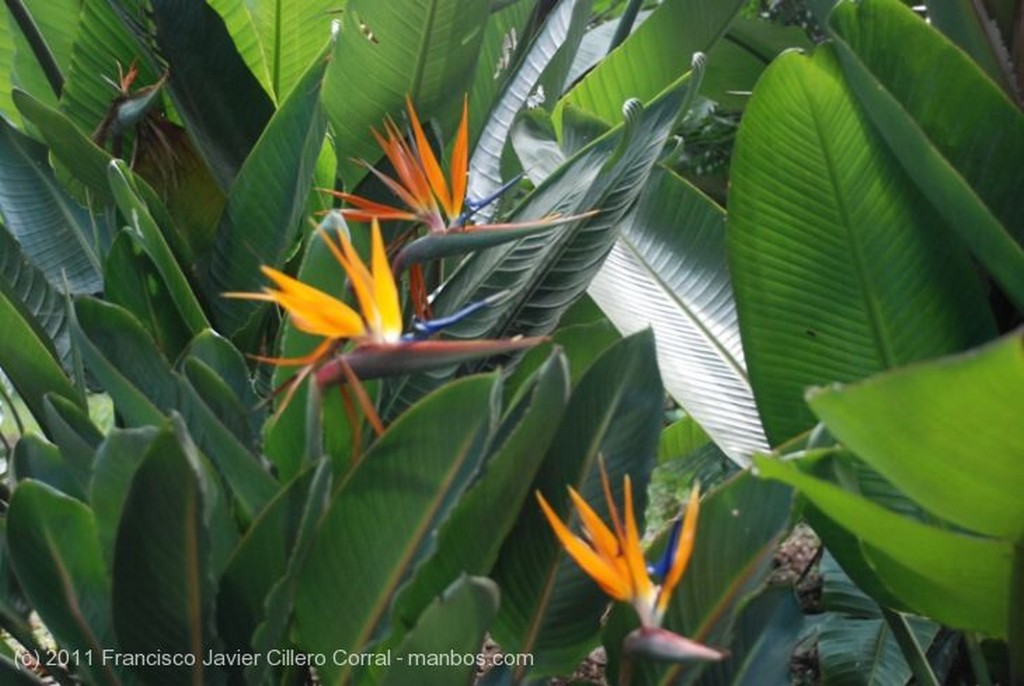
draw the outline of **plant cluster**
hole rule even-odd
[[[1024,116],[1021,111],[1019,8],[1002,1],[928,3],[926,21],[896,0],[811,3],[818,34],[762,20],[745,0],[304,0],[286,3],[257,0],[9,0],[0,18],[0,363],[6,468],[0,561],[0,682],[20,684],[530,684],[569,674],[597,646],[605,647],[608,684],[790,684],[790,655],[814,645],[823,683],[1024,682],[1024,435],[1024,336],[1018,328],[1024,301]],[[820,537],[821,605],[805,614],[791,586],[770,583],[774,551],[799,520]],[[486,638],[511,657],[478,674]]]

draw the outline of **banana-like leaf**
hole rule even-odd
[[[623,503],[623,476],[628,473],[632,478],[635,509],[644,510],[647,486],[660,428],[661,386],[650,332],[634,335],[609,348],[589,369],[574,390],[559,428],[530,487],[539,490],[561,516],[571,509],[566,487],[573,486],[606,521],[610,521],[599,475],[598,459],[603,459],[616,503]],[[503,546],[492,576],[503,590],[503,603],[492,634],[505,651],[534,654],[533,676],[569,673],[594,645],[607,602],[601,590],[566,555],[551,532],[535,499],[529,497],[520,509],[516,523]]]
[[[887,509],[865,498],[807,474],[801,469],[802,461],[784,461],[768,458],[757,458],[757,467],[766,478],[778,479],[795,487],[829,518],[860,539],[865,558],[892,593],[911,609],[954,627],[983,631],[991,635],[1006,637],[1008,630],[1012,546],[1010,542],[978,537],[945,528],[925,524]]]
[[[707,665],[696,684],[700,686],[788,686],[792,685],[791,668],[791,656],[805,620],[793,589],[786,586],[776,585],[767,588],[746,603],[736,621],[728,660]]]
[[[477,199],[487,198],[502,185],[501,172],[501,159],[514,119],[534,91],[542,75],[559,52],[574,53],[582,34],[582,30],[590,16],[590,0],[562,0],[547,16],[544,24],[522,56],[499,98],[494,102],[470,160],[468,196]],[[489,220],[492,210],[485,209],[481,212],[484,219]],[[561,93],[551,93],[548,97],[558,97]]]
[[[111,586],[100,548],[94,515],[86,505],[39,482],[25,481],[18,485],[12,498],[7,523],[7,539],[13,567],[24,592],[60,645],[94,655],[102,655],[103,649],[115,647],[110,610]],[[80,665],[93,683],[114,686],[121,684],[111,664],[97,660],[92,664],[83,661]]]
[[[320,48],[331,35],[333,20],[340,17],[344,4],[333,0],[309,0],[299,3],[282,3],[275,0],[219,0],[212,3],[225,18],[239,51],[252,70],[276,100],[283,101],[319,54]]]
[[[742,0],[667,0],[652,12],[651,16],[625,41],[583,79],[560,101],[555,114],[556,126],[561,126],[561,113],[569,106],[583,110],[609,124],[614,123],[623,104],[628,98],[636,98],[646,104],[676,80],[688,67],[693,54],[699,52],[707,53],[722,36],[743,4]]]
[[[815,420],[803,400],[804,387],[835,381],[851,381],[916,360],[966,349],[994,335],[993,318],[973,264],[893,158],[859,110],[830,46],[821,46],[812,57],[786,52],[764,73],[745,112],[732,162],[727,232],[730,267],[748,371],[768,441],[774,446],[812,428]]]
[[[533,12],[533,2],[517,1],[508,6],[492,12],[488,16],[472,85],[469,90],[469,119],[470,141],[477,140],[497,99],[516,72],[517,56],[521,55],[536,33],[528,33],[531,27],[529,21]]]
[[[788,525],[792,504],[792,490],[759,480],[748,472],[742,472],[710,493],[702,503],[691,561],[666,613],[664,627],[700,643],[719,649],[728,649],[733,627],[749,597],[763,585],[770,571],[772,556]],[[642,661],[633,665],[633,685],[679,686],[696,683],[707,663],[671,664]],[[638,625],[635,610],[620,604],[613,611],[602,637],[609,659],[609,674],[615,677],[621,668],[622,640]]]
[[[99,259],[94,232],[94,218],[59,185],[48,162],[46,148],[21,134],[5,121],[0,121],[0,213],[8,230],[17,238],[25,255],[44,273],[51,284],[63,286],[65,282],[72,293],[92,293],[101,290]]]
[[[403,111],[406,96],[411,97],[422,120],[438,118],[444,131],[452,130],[458,117],[463,94],[469,92],[489,12],[486,3],[475,0],[348,0],[324,89],[323,103],[333,128],[341,175],[353,189],[367,171],[351,159],[377,160],[381,153],[370,132],[372,127],[380,129],[385,115],[399,116]]]
[[[878,605],[849,579],[831,555],[826,552],[819,567],[822,578],[822,607],[829,613],[820,627],[817,646],[823,686],[905,686],[911,675],[911,671]],[[921,618],[913,618],[910,622],[916,639],[924,648],[930,644],[938,632],[938,625]]]
[[[746,370],[726,256],[725,216],[723,210],[682,178],[657,167],[641,194],[636,206],[623,223],[619,239],[587,291],[616,326],[626,334],[650,327],[654,329],[660,368],[668,391],[689,415],[693,416],[730,458],[746,467],[752,454],[767,448]]]
[[[15,64],[16,47],[14,36],[18,32],[5,8],[4,10],[0,10],[0,113],[17,126],[21,125],[20,116],[13,103],[12,94],[15,88],[14,70]]]
[[[1024,436],[1019,429],[1024,418],[1024,334],[1019,332],[971,353],[885,374],[852,386],[813,390],[808,402],[835,437],[926,509],[951,522],[994,537],[1019,541],[1024,534],[1024,506],[1019,495],[1024,489],[1020,458],[1024,448]],[[942,390],[956,388],[956,394]]]
[[[67,311],[67,301],[36,266],[25,257],[19,244],[4,227],[0,224],[0,292],[8,301],[21,310],[27,323],[36,328],[37,335],[51,347],[56,358],[64,369],[69,370],[71,366]]]
[[[61,367],[45,335],[24,311],[20,301],[12,300],[0,289],[0,321],[4,322],[4,335],[0,337],[0,367],[11,381],[35,418],[40,421],[45,417],[44,396],[52,392],[74,401],[84,403],[81,393],[75,389]]]
[[[29,479],[38,481],[64,494],[84,502],[86,495],[82,488],[79,476],[63,457],[59,449],[38,435],[30,434],[17,441],[11,460],[13,476],[19,481]]]
[[[5,3],[10,12],[11,26],[16,36],[15,77],[18,83],[34,94],[44,97],[60,96],[70,64],[80,10],[80,4],[74,0],[57,0],[51,3],[44,0],[23,0],[19,2]]]
[[[152,40],[161,61],[165,61],[170,77],[168,92],[189,133],[220,187],[226,191],[232,187],[236,177],[274,112],[272,101],[239,55],[221,17],[206,3],[194,3],[187,0],[153,0],[149,3],[155,35],[147,36],[148,30],[139,26],[137,17],[135,31],[145,45]],[[132,21],[132,0],[116,0],[122,7],[122,19]]]
[[[217,603],[217,616],[221,634],[229,650],[253,652],[256,628],[264,622],[267,627],[286,625],[290,614],[296,576],[312,539],[312,531],[306,530],[317,522],[328,505],[331,480],[330,466],[325,462],[307,469],[280,491],[253,523],[232,554],[219,588]],[[292,588],[283,607],[272,608],[267,595],[279,584]],[[249,677],[266,674],[267,665],[252,665],[262,669],[250,671]],[[272,630],[268,633],[279,641],[285,637],[280,633]],[[264,679],[255,679],[250,683],[261,683]],[[235,667],[240,674],[242,664]],[[264,645],[270,649],[276,645]]]
[[[126,498],[136,471],[158,434],[158,430],[152,426],[136,429],[115,429],[105,438],[96,451],[95,467],[89,487],[88,500],[96,520],[98,536],[105,564],[109,570],[113,568],[114,551],[117,531]]]
[[[258,304],[248,300],[226,299],[221,294],[228,291],[257,291],[262,283],[260,264],[280,265],[295,242],[326,130],[326,122],[320,103],[320,94],[328,61],[326,48],[303,76],[299,84],[276,112],[239,173],[218,228],[213,252],[204,274],[211,308],[222,329],[233,334],[243,328],[259,308]]]
[[[298,581],[295,612],[298,643],[304,651],[329,654],[341,647],[350,652],[358,652],[389,626],[391,604],[399,588],[408,581],[417,565],[434,549],[437,527],[444,521],[478,471],[494,421],[495,394],[501,390],[496,376],[469,377],[449,385],[413,408],[392,424],[335,490]],[[343,684],[351,665],[327,664],[318,670],[323,684]],[[452,415],[459,415],[460,422],[451,422]]]
[[[499,588],[487,577],[462,576],[450,585],[423,613],[416,625],[396,649],[395,664],[383,674],[379,682],[383,686],[405,686],[413,682],[424,686],[449,686],[453,684],[473,684],[477,675],[476,660],[465,660],[465,655],[476,655],[482,646],[486,631],[497,612],[499,601]],[[425,655],[447,655],[460,655],[460,662],[446,667],[425,668],[413,660]]]
[[[114,399],[119,411],[130,426],[163,425],[165,414],[177,411],[181,413],[193,437],[206,456],[224,476],[231,489],[241,516],[246,519],[254,517],[277,491],[276,482],[264,469],[258,460],[222,422],[188,379],[175,372],[157,350],[150,335],[133,316],[121,308],[98,300],[83,299],[76,303],[76,320],[73,325],[73,332],[88,367]]]
[[[212,502],[218,497],[193,448],[185,444],[169,429],[164,429],[155,439],[136,470],[124,503],[115,545],[112,601],[114,625],[120,647],[123,651],[153,654],[161,652],[194,656],[193,664],[135,666],[134,671],[149,684],[207,683],[203,663],[206,651],[216,648],[214,622],[215,581],[213,575]]]
[[[433,598],[462,573],[484,575],[490,573],[505,537],[515,523],[518,512],[531,497],[529,487],[565,411],[568,398],[568,372],[565,358],[556,352],[538,369],[533,381],[510,406],[496,434],[496,443],[484,466],[483,476],[468,491],[438,533],[437,551],[418,571],[414,579],[401,593],[395,603],[395,616],[399,621],[389,641],[402,634],[401,627],[412,626]]]
[[[44,398],[45,420],[50,438],[60,450],[62,459],[71,469],[83,491],[87,488],[92,475],[96,451],[103,439],[103,435],[90,419],[87,412],[71,401],[59,395],[49,394]]]
[[[990,271],[1018,307],[1024,310],[1024,207],[1017,192],[1024,183],[1024,169],[1020,163],[1020,151],[1024,150],[1024,113],[968,57],[896,0],[872,0],[858,5],[843,4],[832,14],[831,27],[837,38],[836,49],[850,87],[900,164],[922,193],[937,208],[942,218]],[[936,89],[942,89],[942,107],[936,106]],[[987,126],[968,125],[972,121],[987,121]]]

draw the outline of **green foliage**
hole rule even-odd
[[[59,684],[303,684],[433,684],[474,683],[476,661],[419,669],[411,659],[422,654],[477,656],[487,635],[531,662],[494,668],[481,683],[526,684],[566,675],[599,643],[607,650],[609,684],[786,684],[797,637],[815,636],[825,683],[859,683],[865,669],[885,683],[936,682],[926,649],[933,637],[979,631],[1024,674],[1024,512],[1020,504],[1021,335],[1022,117],[999,41],[1009,41],[1012,13],[992,2],[994,30],[962,3],[927,3],[930,25],[894,0],[814,6],[829,34],[816,49],[798,28],[762,21],[753,3],[674,0],[652,3],[599,0],[296,0],[114,0],[107,2],[11,0],[0,13],[0,352],[4,429],[5,488],[0,489],[0,626],[19,646],[0,649],[0,681],[41,683],[16,665],[47,642],[93,657],[43,668]],[[691,561],[661,627],[729,653],[717,664],[666,662],[628,652],[638,616],[624,603],[615,605],[553,537],[535,496],[539,491],[573,532],[580,527],[566,487],[572,486],[614,530],[598,465],[617,504],[629,474],[636,513],[648,512],[642,553],[659,556],[695,480],[705,492]],[[404,134],[410,98],[447,178],[466,160],[469,213],[433,233],[403,219],[383,222],[392,274],[376,261],[366,282],[358,262],[370,262],[370,231],[344,221],[322,189],[342,189],[391,206],[436,202],[381,152],[372,134],[390,117]],[[826,545],[826,618],[810,630],[790,587],[767,585],[773,552],[801,514]],[[726,208],[702,193],[709,179],[677,174],[711,117],[725,110],[736,140]],[[185,655],[184,665],[114,663],[107,655]],[[322,300],[282,279],[268,292],[265,265],[324,292]],[[352,241],[342,260],[308,227],[311,218],[330,236]],[[456,125],[465,95],[470,115],[466,149],[457,144]],[[270,663],[280,655],[310,656],[311,665]],[[393,275],[399,313],[382,299]],[[494,204],[476,205],[521,172]],[[46,626],[44,641],[32,635],[31,612]],[[399,178],[411,202],[379,175]]]

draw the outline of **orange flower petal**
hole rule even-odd
[[[556,536],[572,559],[601,587],[604,592],[616,600],[627,601],[631,598],[629,581],[603,559],[583,540],[571,533],[538,491],[536,496],[545,515]]]
[[[671,594],[681,579],[691,557],[694,545],[696,529],[699,512],[699,487],[696,483],[692,489],[677,547],[671,566],[663,582],[658,602],[658,612],[663,613],[670,599]]]
[[[654,586],[647,573],[646,563],[640,543],[638,529],[633,508],[632,492],[630,478],[627,474],[624,479],[625,501],[624,505],[625,515],[625,539],[623,543],[624,553],[634,589],[634,599],[644,601],[649,598],[653,601]]]
[[[380,328],[379,332],[384,340],[395,341],[400,339],[402,331],[402,315],[396,283],[388,261],[379,223],[375,219],[372,224],[371,253],[371,265],[373,288],[373,296],[380,321]]]
[[[278,291],[271,290],[267,292],[268,299],[280,305],[291,317],[296,327],[305,332],[333,339],[357,337],[365,334],[365,326],[361,317],[345,303],[317,289],[272,268],[264,266],[261,271],[279,287]]]
[[[453,146],[451,160],[451,206],[448,216],[449,220],[453,220],[461,214],[467,189],[468,177],[468,146],[469,142],[468,119],[468,96],[464,97],[462,116],[459,128]]]
[[[416,143],[419,160],[426,177],[434,194],[440,202],[446,214],[449,218],[453,217],[453,199],[437,159],[430,146],[410,98],[406,95],[406,106]]]

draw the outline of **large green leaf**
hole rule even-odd
[[[296,551],[301,545],[301,533],[307,521],[317,522],[327,505],[330,489],[330,469],[321,465],[308,468],[283,488],[254,522],[233,552],[218,591],[217,616],[221,634],[229,650],[253,651],[253,635],[260,623],[281,624],[290,616],[290,604],[283,609],[282,616],[268,613],[267,596],[275,585],[282,582],[294,562]],[[291,571],[291,585],[298,571]],[[261,667],[264,674],[267,665],[253,665]],[[303,556],[298,556],[298,562],[303,562]]]
[[[135,0],[115,0],[123,21],[128,23],[142,48],[155,41],[155,54],[150,53],[151,60],[165,63],[170,75],[168,90],[176,110],[185,122],[189,133],[220,187],[228,190],[274,111],[272,102],[239,55],[222,19],[209,4],[177,0],[151,0],[148,12],[140,12]],[[153,30],[146,24],[152,22]]]
[[[42,271],[25,257],[17,240],[0,224],[0,292],[12,305],[20,310],[26,321],[37,328],[37,333],[51,348],[64,369],[70,369],[70,340],[68,330],[67,301],[47,279]]]
[[[416,625],[396,649],[395,663],[383,676],[379,683],[383,686],[404,686],[414,683],[424,686],[450,686],[454,684],[469,686],[474,683],[477,676],[476,660],[465,660],[466,655],[476,656],[483,644],[485,633],[498,609],[499,590],[492,580],[482,577],[462,576],[450,585],[423,613]],[[425,656],[449,656],[459,656],[459,662],[425,669],[419,661]]]
[[[114,429],[104,440],[96,452],[95,468],[89,486],[88,501],[92,508],[96,520],[97,532],[104,560],[108,569],[112,569],[116,536],[124,504],[136,471],[158,434],[158,430],[152,426],[136,429]]]
[[[501,172],[501,159],[514,119],[534,91],[542,75],[560,51],[574,53],[590,14],[590,0],[562,0],[547,16],[545,22],[517,63],[514,73],[509,77],[503,91],[495,101],[480,133],[470,161],[468,196],[476,199],[488,197],[502,185]],[[481,216],[485,218],[490,216],[490,210],[484,209]],[[547,97],[556,98],[561,93],[551,93]],[[485,62],[480,69],[488,66]]]
[[[76,0],[23,0],[16,3],[5,3],[10,11],[10,15],[19,28],[16,33],[15,81],[32,92],[48,96],[44,83],[59,97],[70,64],[73,45],[80,13],[80,3]]]
[[[733,626],[748,598],[763,585],[770,571],[773,554],[788,525],[792,503],[792,493],[790,489],[758,480],[748,472],[743,472],[710,493],[702,503],[692,559],[666,614],[664,626],[677,633],[713,647],[728,648]],[[705,665],[698,663],[668,664],[643,661],[634,665],[633,685],[656,684],[661,686],[691,684],[701,677]],[[621,644],[626,634],[639,625],[633,608],[621,605],[614,609],[602,638],[609,656],[610,674],[617,675],[621,659]]]
[[[331,25],[340,8],[344,7],[344,0],[309,0],[299,3],[284,3],[277,0],[221,0],[218,4],[225,6],[236,5],[238,13],[244,11],[250,18],[254,31],[232,32],[237,47],[252,69],[262,80],[261,71],[266,69],[270,87],[268,91],[279,101],[285,98],[320,52],[321,47],[331,34]]]
[[[304,75],[299,85],[277,111],[239,173],[218,228],[213,252],[205,273],[207,292],[214,314],[226,332],[235,333],[247,323],[260,306],[249,300],[229,300],[222,297],[225,291],[258,291],[263,279],[259,269],[261,264],[280,265],[295,242],[325,134],[326,122],[320,104],[320,90],[328,63],[327,54],[323,52]]]
[[[72,293],[88,293],[100,290],[99,260],[95,240],[93,219],[87,210],[76,202],[58,183],[48,162],[46,148],[18,132],[4,120],[0,122],[0,213],[8,230],[17,238],[26,256],[40,268],[52,284],[64,286],[65,280]]]
[[[660,167],[653,172],[633,210],[623,222],[619,239],[587,290],[612,322],[625,334],[652,327],[658,348],[659,366],[669,393],[709,434],[728,456],[742,466],[748,464],[751,453],[767,448],[746,370],[726,258],[725,216],[721,208],[680,177]]]
[[[14,448],[11,458],[11,472],[18,481],[29,479],[40,482],[68,496],[84,501],[85,496],[78,476],[56,446],[42,439],[39,435],[30,434],[20,439]]]
[[[197,444],[224,477],[232,492],[243,518],[253,518],[276,492],[276,482],[264,469],[258,460],[221,421],[190,381],[174,371],[157,350],[150,335],[132,315],[117,306],[97,300],[83,299],[76,303],[77,319],[73,331],[85,361],[91,371],[115,400],[117,408],[130,426],[163,425],[165,413],[180,412]]]
[[[730,266],[747,364],[763,424],[773,446],[811,428],[815,422],[803,399],[804,387],[834,381],[850,381],[916,360],[967,348],[993,335],[992,317],[970,257],[952,238],[930,206],[910,182],[864,118],[843,81],[835,52],[823,45],[811,58],[786,52],[764,73],[746,110],[732,160],[728,231]]]
[[[822,607],[829,612],[819,629],[818,650],[823,686],[905,686],[911,675],[911,671],[878,605],[872,600],[845,575],[831,555],[825,553],[820,566],[822,578]],[[938,630],[937,624],[916,617],[912,622],[914,633],[919,643],[926,647],[932,642]]]
[[[193,656],[193,664],[135,666],[135,671],[149,684],[205,684],[203,661],[206,651],[215,648],[214,611],[215,581],[212,575],[211,502],[217,498],[193,448],[185,444],[169,429],[164,429],[153,441],[136,471],[124,503],[114,551],[112,604],[114,626],[121,649],[127,652],[151,654],[167,653]]]
[[[832,15],[831,26],[838,39],[836,47],[849,84],[892,152],[926,198],[938,209],[945,221],[974,252],[1021,309],[1024,305],[1024,210],[1018,191],[1024,183],[1020,154],[1024,149],[1024,114],[966,55],[896,0],[871,0],[857,4],[842,3]],[[941,89],[941,106],[937,106],[937,89]],[[969,125],[975,121],[986,121],[986,126]]]
[[[261,32],[257,26],[252,12],[257,8],[245,0],[210,0],[209,4],[220,16],[234,43],[236,49],[252,74],[272,100],[277,101],[278,95],[273,83],[270,66],[268,62],[268,47],[272,50],[275,43],[274,27],[273,22]],[[311,3],[304,2],[290,5],[295,9],[303,9]],[[315,46],[316,42],[311,40],[307,44]],[[280,3],[273,3],[278,8],[282,8]],[[285,18],[291,13],[285,13],[280,18]],[[258,3],[264,7],[269,3]]]
[[[501,389],[495,376],[477,376],[454,382],[409,410],[394,423],[338,485],[299,580],[295,611],[299,645],[308,652],[328,654],[339,649],[358,653],[387,625],[394,594],[435,546],[436,531],[478,471],[492,426],[495,396]],[[342,684],[351,665],[327,664],[318,670],[324,684]],[[476,408],[467,414],[465,408]]]
[[[0,11],[0,113],[15,125],[20,125],[20,117],[11,97],[14,89],[14,67],[16,51],[14,36],[17,30],[14,26],[6,7]]]
[[[0,367],[11,381],[34,416],[41,421],[45,415],[43,401],[44,395],[53,392],[75,401],[83,402],[81,395],[72,385],[59,364],[45,334],[24,310],[20,301],[9,299],[5,292],[0,289],[0,319],[5,325],[4,335],[0,337]]]
[[[62,646],[96,656],[102,655],[104,648],[114,648],[110,609],[110,582],[101,552],[94,516],[87,506],[39,482],[23,481],[15,490],[8,515],[7,534],[12,564],[22,588],[40,617]],[[96,659],[91,665],[84,661],[79,665],[95,684],[120,684],[111,664]]]
[[[647,103],[676,80],[681,73],[688,69],[692,55],[698,52],[708,52],[721,37],[742,5],[742,0],[665,0],[636,31],[573,88],[559,104],[559,108],[570,106],[584,110],[610,124],[615,122],[623,103],[631,97]]]
[[[553,353],[536,373],[533,384],[526,388],[511,404],[496,434],[495,445],[484,466],[483,476],[467,492],[438,533],[437,551],[417,572],[415,577],[399,596],[395,604],[395,617],[401,620],[399,627],[413,625],[426,606],[462,573],[484,575],[490,573],[505,537],[514,525],[518,513],[530,496],[530,485],[563,416],[568,399],[569,381],[565,357]]]
[[[792,685],[791,657],[804,621],[794,590],[786,586],[776,585],[767,588],[748,602],[737,617],[728,660],[708,665],[696,683],[700,686],[788,686]]]
[[[1024,491],[1024,471],[1021,464],[1024,440],[1020,427],[1024,421],[1024,335],[1018,333],[972,353],[895,371],[852,386],[815,390],[808,396],[811,407],[838,439],[923,507],[951,522],[991,536],[1016,540],[1024,539],[1024,507],[1019,494]]]
[[[633,482],[635,508],[642,512],[646,501],[646,489],[660,430],[661,385],[649,331],[629,337],[608,349],[587,371],[574,390],[562,421],[530,489],[539,491],[565,519],[571,510],[566,487],[573,486],[605,519],[609,517],[599,474],[598,459],[603,459],[616,502],[623,503],[623,476],[628,473]],[[515,526],[504,544],[492,576],[503,590],[503,603],[492,635],[506,651],[534,654],[533,674],[546,675],[570,672],[595,644],[606,602],[600,588],[567,557],[551,533],[537,502],[531,497],[522,504]]]
[[[804,473],[799,462],[760,458],[755,462],[765,477],[783,481],[795,487],[828,517],[861,540],[864,556],[887,587],[911,609],[954,627],[978,630],[996,636],[1007,636],[1009,609],[1011,544],[928,525],[891,511],[865,498]]]
[[[342,175],[353,188],[366,171],[351,162],[351,158],[375,161],[381,154],[370,133],[371,127],[381,128],[385,115],[398,115],[403,109],[406,96],[411,97],[422,120],[438,117],[444,131],[453,131],[463,94],[468,92],[476,66],[488,11],[487,4],[478,0],[348,0],[324,89],[324,106],[332,125]]]

